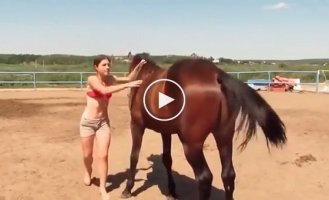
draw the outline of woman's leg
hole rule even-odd
[[[84,178],[83,180],[85,185],[90,185],[91,183],[92,164],[93,160],[93,147],[95,135],[90,135],[92,136],[85,137],[81,137],[81,142],[83,155],[84,167],[85,171],[84,174]]]
[[[107,195],[106,188],[106,181],[108,173],[108,152],[110,144],[111,139],[110,130],[108,122],[103,122],[99,130],[98,129],[96,133],[97,153],[97,159],[98,169],[100,181],[100,189],[103,199],[107,199],[110,197]]]

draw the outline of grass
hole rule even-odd
[[[58,71],[65,72],[93,72],[94,70],[92,66],[82,65],[36,65],[38,66],[32,65],[23,65],[25,64],[18,65],[0,64],[0,71],[5,72],[23,72],[21,71],[28,72],[41,72],[45,71],[58,72]],[[112,71],[120,72],[124,72],[128,71],[128,64],[122,63],[118,63],[113,66]]]

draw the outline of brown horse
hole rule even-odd
[[[122,194],[122,198],[127,198],[131,196],[131,191],[134,185],[135,174],[144,132],[146,128],[161,133],[163,145],[163,162],[167,172],[169,193],[167,199],[176,199],[175,185],[172,174],[171,139],[171,134],[177,134],[182,144],[187,161],[193,169],[198,187],[199,200],[208,200],[210,196],[213,176],[208,166],[203,153],[203,143],[211,132],[215,139],[219,152],[222,168],[221,176],[224,186],[226,200],[232,200],[235,186],[235,172],[232,161],[232,146],[234,133],[246,127],[246,137],[240,147],[244,149],[249,141],[256,133],[257,124],[261,127],[265,135],[268,148],[269,142],[277,147],[286,142],[285,125],[271,107],[257,92],[241,81],[232,77],[217,67],[212,62],[202,59],[183,59],[175,63],[167,70],[162,69],[141,53],[133,57],[131,64],[130,72],[142,58],[148,60],[139,73],[137,79],[143,79],[141,87],[131,90],[130,99],[132,146],[130,160],[130,168],[126,187]],[[154,80],[166,78],[176,82],[183,88],[186,98],[185,108],[177,118],[167,121],[160,121],[152,118],[146,111],[143,105],[143,96],[146,89]],[[145,98],[146,104],[152,114],[166,118],[173,116],[178,110],[183,100],[180,91],[174,86],[167,82],[160,82],[149,89]],[[175,99],[176,103],[171,103],[161,109],[157,109],[159,91]],[[236,125],[236,119],[240,113],[240,123]]]

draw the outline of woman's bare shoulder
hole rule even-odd
[[[101,84],[97,76],[95,75],[90,75],[89,77],[88,75],[87,81],[87,85],[86,83],[87,87],[91,88],[96,85],[96,86],[100,84]]]
[[[97,76],[95,75],[91,75],[90,76],[89,75],[87,79],[88,83],[89,81],[93,81],[97,80]]]

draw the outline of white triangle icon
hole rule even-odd
[[[158,109],[163,108],[161,107],[165,106],[175,100],[175,99],[172,98],[160,92],[158,94],[159,99],[158,102]]]

